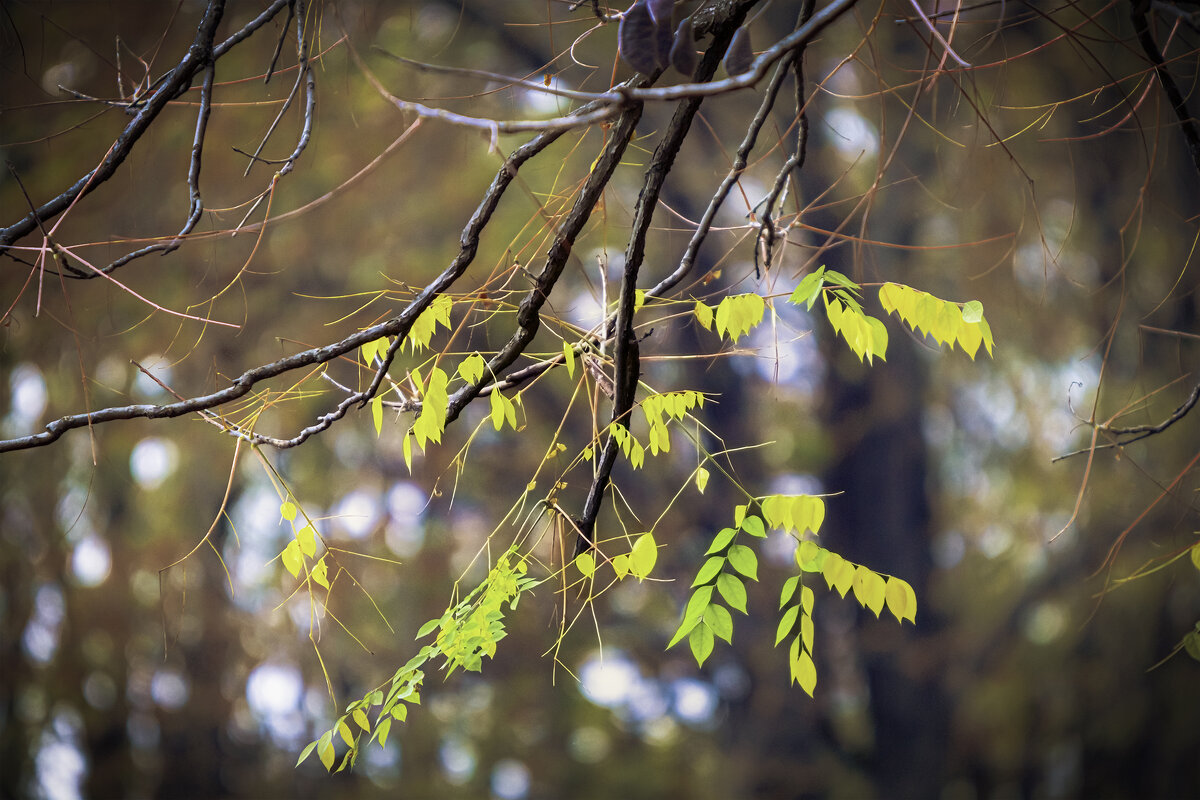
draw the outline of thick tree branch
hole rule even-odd
[[[702,102],[703,96],[691,96],[680,102],[667,129],[649,162],[635,209],[633,224],[625,252],[625,264],[616,322],[614,355],[616,375],[612,421],[628,424],[628,416],[632,408],[640,369],[638,346],[633,330],[633,316],[637,279],[644,256],[646,239],[663,186]],[[578,535],[576,546],[577,554],[595,545],[594,528],[617,455],[618,444],[610,431],[596,468],[580,519],[576,520]],[[739,8],[714,34],[714,40],[697,66],[693,82],[701,85],[714,75],[734,33],[744,20],[745,9]]]

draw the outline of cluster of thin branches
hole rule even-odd
[[[675,270],[643,292],[647,298],[668,298],[690,274],[718,213],[744,171],[790,76],[796,143],[756,211],[756,264],[768,266],[786,233],[776,222],[780,200],[805,164],[809,132],[804,54],[806,45],[855,6],[856,0],[834,0],[818,9],[814,0],[802,2],[794,29],[760,52],[746,71],[720,79],[716,77],[730,41],[756,5],[756,0],[710,0],[694,11],[694,32],[705,51],[690,79],[674,85],[656,86],[662,73],[638,74],[601,92],[565,90],[532,80],[402,61],[416,68],[504,81],[505,85],[549,92],[578,105],[573,111],[547,120],[505,120],[454,113],[393,95],[368,69],[349,42],[341,41],[379,94],[415,120],[393,146],[422,124],[449,124],[482,130],[497,148],[499,135],[530,132],[531,138],[507,155],[461,233],[459,252],[398,314],[340,339],[244,370],[223,389],[166,403],[115,406],[59,417],[41,431],[0,442],[0,453],[49,445],[68,431],[117,420],[168,418],[196,414],[245,441],[282,448],[297,446],[368,403],[381,391],[396,355],[417,318],[440,296],[451,291],[476,259],[481,236],[522,167],[570,130],[605,125],[605,146],[562,217],[519,305],[510,339],[491,355],[483,377],[460,388],[448,399],[447,426],[477,397],[519,386],[564,362],[562,355],[514,368],[538,333],[543,310],[631,140],[647,103],[674,104],[674,113],[647,163],[625,249],[617,310],[576,347],[612,344],[614,382],[612,419],[619,422],[630,413],[640,373],[638,340],[633,327],[634,308],[648,235],[665,181],[705,98],[761,86],[761,100],[723,180],[711,196]],[[296,168],[312,135],[318,78],[311,62],[315,9],[304,0],[275,0],[259,15],[220,42],[216,37],[226,9],[223,0],[208,0],[191,45],[176,65],[130,97],[115,101],[79,98],[118,105],[131,118],[96,167],[40,206],[27,193],[28,212],[0,231],[0,253],[28,269],[27,286],[46,275],[83,280],[100,277],[115,283],[114,272],[152,253],[170,253],[186,243],[205,210],[200,183],[217,62],[235,48],[284,18],[265,78],[271,80],[288,37],[295,37],[295,82],[256,151],[244,154],[249,165],[266,162],[277,169],[246,217],[270,197],[277,183]],[[199,102],[186,179],[190,208],[177,233],[125,254],[104,265],[93,265],[58,239],[58,227],[87,196],[115,175],[165,109],[199,81]],[[251,393],[260,384],[291,372],[326,364],[384,336],[391,341],[364,390],[346,390],[335,407],[292,436],[270,436],[224,419],[220,410]],[[1194,163],[1200,172],[1200,136],[1147,20],[1152,4],[1139,0],[1129,7],[1137,38],[1169,100]],[[951,44],[958,13],[927,15],[915,1],[910,24],[940,61],[930,74],[965,74],[970,66]],[[605,443],[577,526],[581,544],[589,541],[619,448],[611,437]],[[275,163],[261,158],[262,149],[294,103],[302,104],[301,123],[291,155]],[[601,24],[620,16],[592,4]],[[19,247],[17,243],[33,234],[42,237],[38,247]],[[1165,424],[1120,432],[1149,435],[1165,428]],[[248,225],[244,219],[238,230],[263,231],[266,221]],[[948,37],[938,31],[941,21],[951,25]],[[1166,424],[1188,412],[1196,397],[1192,401]],[[405,402],[405,409],[419,408],[419,402]]]

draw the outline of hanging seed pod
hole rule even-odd
[[[645,0],[637,0],[622,17],[618,32],[618,44],[620,56],[632,67],[639,72],[649,74],[656,70],[658,62],[656,35],[655,26]]]
[[[750,40],[750,35],[747,28],[741,27],[735,33],[730,43],[724,62],[727,73],[731,76],[747,72],[753,66],[754,56]]]
[[[692,19],[690,16],[683,19],[675,33],[669,54],[671,63],[676,70],[688,77],[692,75],[696,67],[697,57],[694,41],[694,29]]]

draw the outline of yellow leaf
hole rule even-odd
[[[695,482],[700,493],[703,494],[709,481],[710,475],[709,471],[703,467],[699,467],[696,472]]]
[[[809,696],[813,696],[817,679],[816,666],[808,652],[801,651],[793,664],[793,678]]]
[[[313,557],[316,551],[315,538],[315,531],[311,525],[306,525],[296,533],[296,541],[298,542],[300,550],[308,557]]]
[[[381,435],[383,415],[382,397],[377,395],[371,399],[371,407],[372,417],[377,436]]]
[[[1194,566],[1198,569],[1200,569],[1200,543],[1198,543],[1191,548],[1191,560]]]
[[[297,508],[291,501],[286,501],[280,505],[280,512],[282,517],[289,522],[295,519],[297,512]]]
[[[369,721],[365,713],[360,709],[355,709],[352,714],[354,721],[364,730],[370,732],[370,726]]]
[[[303,564],[303,560],[298,543],[293,539],[286,546],[281,555],[281,559],[285,567],[293,577],[297,577]]]
[[[564,342],[563,347],[564,362],[566,366],[569,378],[573,378],[575,367],[575,353],[573,348],[569,342]]]
[[[584,577],[590,578],[595,572],[595,564],[594,557],[589,553],[582,553],[575,558],[574,564]]]

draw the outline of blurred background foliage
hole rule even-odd
[[[399,449],[410,418],[387,413],[381,437],[361,412],[293,451],[262,450],[368,593],[339,584],[313,647],[309,604],[275,558],[290,537],[268,469],[245,453],[232,474],[234,440],[196,419],[113,423],[0,459],[0,792],[6,797],[944,797],[1177,797],[1200,792],[1200,665],[1181,653],[1153,670],[1200,618],[1200,578],[1186,557],[1147,577],[1121,582],[1197,542],[1196,415],[1134,445],[1051,461],[1089,445],[1088,417],[1128,426],[1165,420],[1197,383],[1196,245],[1200,179],[1120,2],[1095,7],[989,4],[961,13],[955,49],[973,68],[940,72],[907,3],[861,4],[807,50],[812,138],[796,197],[788,198],[789,244],[757,281],[751,212],[794,145],[794,121],[782,104],[703,252],[688,296],[750,291],[786,298],[812,256],[864,283],[895,280],[952,300],[982,299],[998,345],[994,359],[941,352],[892,325],[887,363],[865,368],[817,321],[786,303],[736,351],[690,322],[663,319],[642,346],[645,380],[657,388],[712,392],[701,418],[734,452],[726,465],[753,494],[830,492],[823,544],[915,586],[920,602],[916,628],[877,620],[829,593],[817,592],[817,698],[788,686],[785,654],[772,648],[777,587],[795,569],[787,536],[762,543],[763,572],[733,638],[700,671],[682,647],[663,653],[704,548],[743,497],[718,473],[703,496],[687,486],[697,456],[685,439],[637,473],[620,464],[614,478],[632,513],[664,543],[655,575],[674,582],[623,582],[594,602],[551,657],[563,613],[578,613],[580,600],[545,584],[508,616],[509,635],[482,673],[430,679],[421,706],[352,772],[328,777],[313,759],[294,770],[297,753],[335,718],[325,674],[341,705],[384,680],[416,651],[415,630],[481,578],[486,537],[506,548],[528,507],[509,515],[539,465],[577,382],[555,371],[524,390],[519,434],[480,428],[460,476],[453,458],[487,412],[478,402],[408,474]],[[629,71],[615,56],[616,28],[564,3],[429,2],[313,4],[318,104],[312,143],[270,200],[273,218],[330,194],[313,209],[231,237],[274,168],[246,162],[294,81],[294,45],[285,43],[278,74],[262,85],[282,18],[220,60],[202,182],[208,214],[180,252],[137,260],[114,277],[162,306],[240,323],[236,331],[181,322],[107,281],[63,282],[9,258],[1,266],[0,412],[5,439],[82,409],[169,398],[132,360],[185,396],[213,390],[249,367],[340,337],[396,312],[457,253],[459,233],[501,161],[524,137],[501,136],[498,154],[479,133],[428,121],[357,181],[346,184],[412,122],[375,92],[347,51],[352,46],[391,93],[462,113],[513,119],[563,113],[566,102],[481,79],[409,69],[386,54],[555,81],[563,87],[601,91]],[[109,98],[146,76],[159,74],[188,47],[202,2],[5,3],[0,56],[3,156],[39,203],[94,166],[126,120],[121,110],[71,98],[57,87]],[[510,296],[529,285],[512,263],[534,264],[606,136],[602,127],[569,134],[525,168],[486,234],[470,276],[479,314],[449,347],[457,355],[498,346],[511,332]],[[66,216],[55,234],[99,265],[183,222],[195,92],[166,110],[115,177]],[[655,281],[673,268],[760,98],[744,91],[708,100],[664,192],[644,274]],[[672,108],[653,104],[549,304],[550,313],[584,329],[597,321],[605,282],[611,301],[642,169]],[[1166,2],[1154,29],[1182,86],[1197,77],[1195,15]],[[337,387],[309,380],[313,393],[272,405],[258,429],[287,437],[338,401]],[[750,27],[759,50],[791,29],[795,3],[756,9]],[[587,402],[576,400],[562,433],[571,459],[592,435]],[[8,171],[0,179],[4,223],[26,213],[26,199]],[[300,125],[294,108],[263,156],[285,157]],[[570,472],[559,502],[577,509],[591,472]],[[231,3],[221,31],[242,26],[262,4]],[[352,386],[361,376],[345,361],[329,373]],[[544,536],[537,555],[557,566],[557,543]],[[600,529],[619,534],[611,503]],[[540,353],[562,347],[543,333]]]

